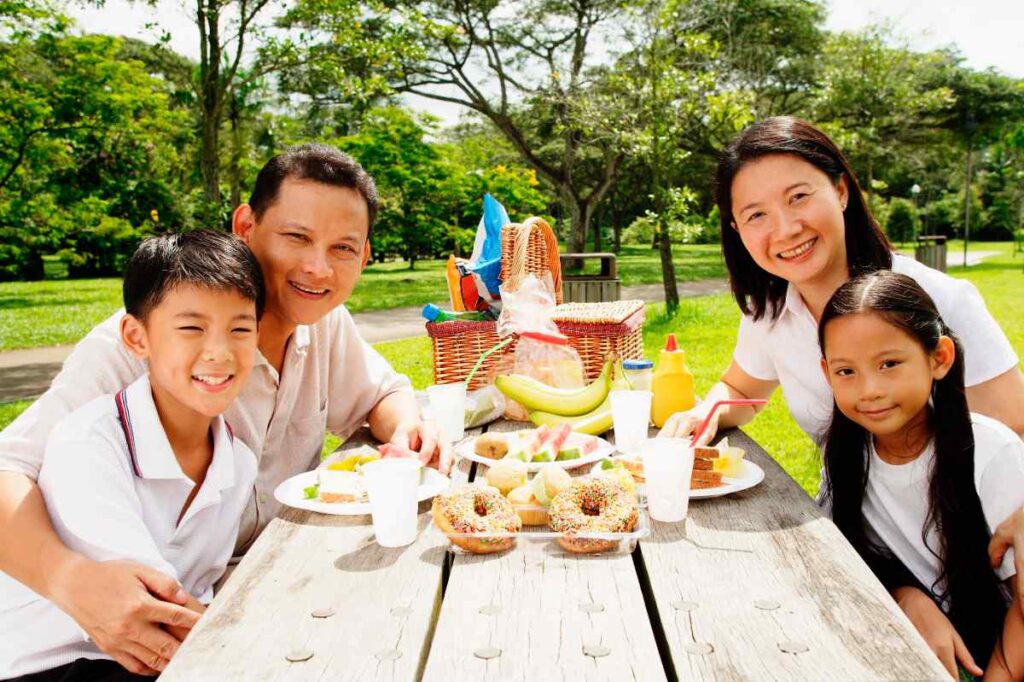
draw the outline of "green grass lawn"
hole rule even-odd
[[[120,280],[115,278],[97,279],[0,283],[0,351],[75,343],[93,327],[121,306]],[[417,261],[415,270],[409,270],[406,262],[379,263],[367,267],[347,304],[348,309],[353,312],[422,305],[429,302],[444,302],[448,300],[445,278],[446,260]],[[725,276],[724,266],[717,245],[689,245],[676,248],[677,277],[683,281]],[[619,258],[619,275],[625,285],[661,282],[659,254],[647,247],[625,246]],[[585,271],[598,267],[595,260]]]

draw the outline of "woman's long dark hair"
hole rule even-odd
[[[836,184],[845,176],[848,185],[849,201],[844,211],[845,241],[848,265],[851,275],[882,269],[890,269],[892,263],[891,246],[870,211],[851,166],[841,151],[827,135],[806,121],[791,117],[772,117],[754,124],[742,131],[721,153],[717,167],[715,197],[720,212],[722,249],[729,273],[732,292],[742,311],[757,320],[769,313],[772,320],[782,311],[788,284],[786,280],[769,273],[756,264],[744,245],[735,227],[735,219],[732,212],[732,186],[735,176],[747,163],[766,156],[784,154],[797,156],[822,171]]]
[[[931,298],[912,278],[885,270],[851,278],[836,291],[824,309],[819,325],[819,344],[824,357],[826,325],[837,318],[858,313],[873,313],[913,338],[929,353],[935,350],[942,335],[954,339],[955,361],[945,377],[933,383],[929,425],[934,441],[934,457],[929,480],[928,514],[921,538],[926,539],[928,529],[934,527],[940,547],[928,547],[940,559],[941,571],[935,584],[926,587],[940,605],[946,605],[949,618],[980,666],[985,666],[1000,635],[1007,608],[998,579],[989,562],[987,550],[990,535],[975,485],[973,431],[964,390],[962,347],[941,318]],[[834,402],[832,422],[824,445],[826,497],[830,499],[834,523],[883,581],[896,560],[889,551],[868,539],[862,508],[869,468],[868,446],[871,433],[845,416]]]

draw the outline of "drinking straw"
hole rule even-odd
[[[473,367],[467,377],[465,381],[467,389],[476,373],[488,357],[495,352],[509,345],[515,340],[515,336],[509,336],[483,353]]]
[[[750,406],[763,405],[769,402],[765,399],[730,399],[726,400],[720,400],[715,402],[705,418],[691,437],[691,442],[696,443],[706,429],[712,417],[720,406],[727,405],[745,405]]]

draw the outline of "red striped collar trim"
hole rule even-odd
[[[116,394],[114,398],[119,417],[119,419],[129,451],[129,458],[134,473],[136,477],[143,478],[142,474],[138,461],[136,447],[130,414],[125,396],[126,388]]]

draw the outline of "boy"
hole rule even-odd
[[[265,302],[261,268],[249,248],[229,234],[200,230],[145,240],[127,265],[123,286],[126,313],[120,324],[121,341],[133,356],[148,363],[148,372],[114,395],[97,397],[60,421],[50,435],[38,481],[55,530],[68,547],[96,561],[131,560],[175,577],[187,593],[184,606],[201,614],[229,560],[243,512],[250,502],[257,473],[256,457],[220,416],[239,394],[253,367],[257,350],[257,325]],[[20,676],[25,681],[134,678],[102,652],[59,607],[0,572],[0,679]]]

